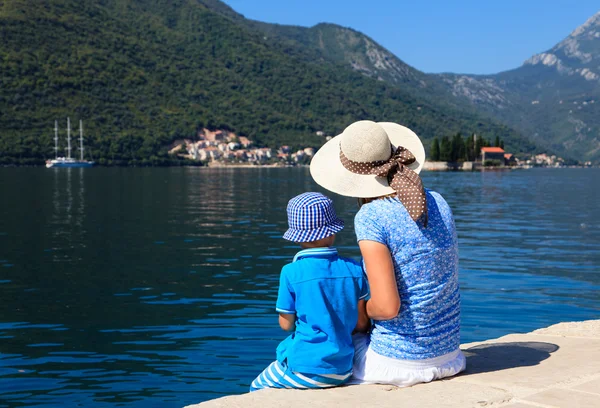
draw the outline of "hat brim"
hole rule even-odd
[[[344,196],[363,198],[379,197],[395,192],[389,185],[386,178],[372,175],[364,175],[352,173],[343,166],[340,159],[340,134],[323,145],[314,156],[310,165],[310,173],[316,183],[328,190]],[[425,152],[424,147],[418,136],[411,130],[399,124],[388,122],[377,123],[384,128],[394,148],[402,146],[412,152],[416,159],[414,163],[407,166],[419,174],[425,161]]]
[[[326,238],[341,231],[344,227],[344,221],[338,218],[331,223],[322,227],[314,229],[306,230],[295,229],[289,228],[282,237],[289,241],[300,243],[316,241],[320,239]]]

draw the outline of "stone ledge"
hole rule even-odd
[[[600,323],[600,319],[581,322],[562,323],[526,334],[513,334],[482,342],[465,344],[461,347],[467,357],[467,370],[454,378],[403,388],[381,385],[365,385],[341,387],[323,390],[264,390],[247,394],[225,397],[190,406],[198,408],[271,408],[294,407],[326,408],[335,407],[376,407],[380,408],[417,407],[475,407],[494,406],[512,408],[537,407],[551,408],[590,407],[600,406]]]

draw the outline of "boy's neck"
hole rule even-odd
[[[300,243],[300,245],[302,249],[320,248],[327,248],[333,246],[333,245],[335,241],[335,235],[331,235],[331,236],[317,240],[316,241]]]
[[[323,248],[328,248],[331,246],[329,245],[308,245],[313,243],[301,243],[300,245],[302,249],[306,249]]]

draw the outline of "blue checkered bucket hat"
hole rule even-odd
[[[332,235],[342,230],[345,222],[337,217],[332,201],[321,193],[309,192],[296,196],[290,200],[287,207],[288,222],[289,228],[282,237],[285,239],[294,242],[312,242]]]

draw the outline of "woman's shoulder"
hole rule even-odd
[[[429,201],[431,199],[436,203],[439,208],[450,209],[449,205],[442,195],[439,193],[433,190],[427,189],[425,189],[426,195]]]
[[[445,228],[451,227],[449,228],[454,231],[454,217],[453,212],[448,202],[444,199],[442,195],[432,190],[426,190],[427,197],[428,203],[428,211],[430,216],[430,220],[437,217],[441,219]]]
[[[427,196],[431,196],[432,197],[437,201],[441,201],[445,202],[445,200],[441,194],[436,191],[426,188],[425,187],[425,192]]]

